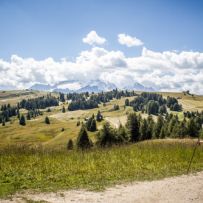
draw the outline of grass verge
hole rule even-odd
[[[92,190],[102,190],[107,186],[128,181],[143,180],[152,180],[186,173],[188,163],[191,157],[194,146],[194,142],[180,142],[164,140],[160,141],[147,141],[131,145],[111,148],[112,149],[94,149],[85,153],[74,150],[72,151],[58,151],[54,150],[32,149],[25,147],[10,147],[0,150],[0,197],[4,198],[18,191],[29,189],[40,191],[55,191],[61,189],[71,189],[84,188]],[[197,150],[193,161],[191,171],[193,172],[203,170],[203,148],[201,145]]]

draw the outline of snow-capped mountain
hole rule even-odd
[[[147,87],[137,82],[134,82],[136,83],[129,84],[125,86],[123,86],[125,87],[121,89],[130,90],[145,91],[147,91],[151,92],[156,91],[151,87]]]
[[[94,92],[109,91],[117,88],[119,89],[128,90],[147,91],[155,91],[153,90],[155,89],[146,87],[139,83],[133,83],[128,85],[121,88],[118,87],[114,84],[109,82],[105,82],[100,80],[93,80],[88,82],[84,82],[73,80],[69,80],[71,81],[64,81],[52,86],[52,85],[43,84],[39,84],[39,83],[33,85],[30,89],[35,90],[41,91],[58,92],[62,92],[66,93],[75,92],[81,93],[82,92]]]
[[[100,80],[94,80],[92,81],[91,81],[77,91],[78,92],[96,92],[109,91],[115,89],[116,89],[116,87],[113,83],[105,82],[104,82]]]
[[[54,87],[53,86],[45,84],[35,83],[37,84],[35,84],[29,88],[29,89],[41,91],[52,91],[50,90]]]

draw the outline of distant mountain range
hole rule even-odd
[[[100,80],[92,80],[88,82],[84,82],[73,80],[69,81],[65,81],[57,83],[59,84],[54,85],[50,85],[37,83],[30,87],[29,89],[41,91],[55,92],[59,92],[68,93],[75,92],[79,93],[84,92],[94,92],[96,93],[104,91],[109,91],[117,88],[120,89],[127,90],[146,91],[154,91],[154,89],[152,88],[146,87],[139,83],[136,83],[138,82],[128,85],[127,85],[121,88],[118,87],[114,84],[109,82],[105,82]]]

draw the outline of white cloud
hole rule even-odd
[[[85,38],[83,38],[83,42],[88,44],[91,45],[101,45],[105,43],[106,41],[106,39],[100,36],[96,33],[97,32],[93,30],[91,31],[87,34]]]
[[[135,37],[130,36],[125,34],[118,34],[118,42],[122,45],[126,45],[128,47],[138,46],[142,46],[144,43],[139,39]]]
[[[152,87],[162,91],[176,91],[189,90],[195,93],[199,93],[203,94],[203,53],[199,52],[185,51],[177,53],[173,51],[157,52],[143,48],[142,55],[135,57],[127,57],[120,51],[111,51],[98,47],[94,47],[89,50],[82,51],[74,61],[69,61],[64,59],[56,62],[53,58],[49,58],[39,61],[32,58],[23,58],[15,55],[11,56],[10,62],[0,59],[0,89],[17,89],[26,88],[36,83],[41,83],[53,85],[61,81],[72,80],[86,81],[96,79],[100,79],[103,81],[114,83],[120,88],[131,85],[136,82],[138,82],[146,86]]]

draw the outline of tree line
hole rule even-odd
[[[142,94],[130,101],[127,98],[125,101],[125,105],[128,106],[132,106],[135,112],[136,111],[142,111],[144,114],[144,112],[150,115],[150,114],[159,115],[157,114],[162,114],[162,115],[167,113],[167,108],[168,108],[172,111],[182,111],[182,106],[179,104],[177,99],[173,97],[168,96],[167,99],[163,98],[164,97],[160,94],[143,92]]]
[[[199,113],[191,114],[194,115],[190,117],[184,116],[183,120],[180,120],[177,115],[167,113],[165,116],[159,114],[156,123],[151,114],[146,118],[142,118],[140,114],[132,113],[128,114],[127,119],[125,126],[120,125],[118,129],[113,127],[107,122],[105,122],[102,128],[97,133],[97,140],[95,145],[99,147],[110,147],[114,145],[120,145],[137,142],[145,140],[156,139],[162,139],[167,137],[172,138],[198,137],[202,132],[203,116],[203,112]],[[92,131],[91,126],[94,119],[93,115],[89,121],[82,125],[76,143],[77,148],[84,150],[92,147],[93,143],[88,135],[88,131]],[[68,149],[73,148],[73,141],[69,139],[67,146]]]
[[[28,110],[28,112],[26,116],[27,120],[31,120],[31,119],[36,117],[43,114],[42,113],[39,109],[42,109],[53,106],[58,106],[59,104],[58,99],[55,97],[51,96],[51,94],[47,94],[49,95],[45,96],[29,99],[24,99],[17,103],[17,105],[13,106],[12,106],[9,104],[5,104],[0,107],[0,124],[1,122],[4,126],[6,122],[10,121],[10,118],[14,116],[17,116],[20,120],[22,116],[22,122],[20,122],[20,124],[23,123],[24,126],[25,121],[25,117],[21,115],[20,114],[20,109],[24,108],[24,109]]]
[[[84,93],[68,93],[67,96],[67,100],[71,100],[71,101],[68,107],[68,110],[72,111],[82,109],[82,110],[87,109],[98,108],[98,105],[102,103],[106,103],[113,99],[119,99],[122,97],[138,96],[137,95],[134,91],[120,91],[116,89],[111,91],[105,92],[103,92],[95,94],[94,93],[90,94],[88,92]]]

